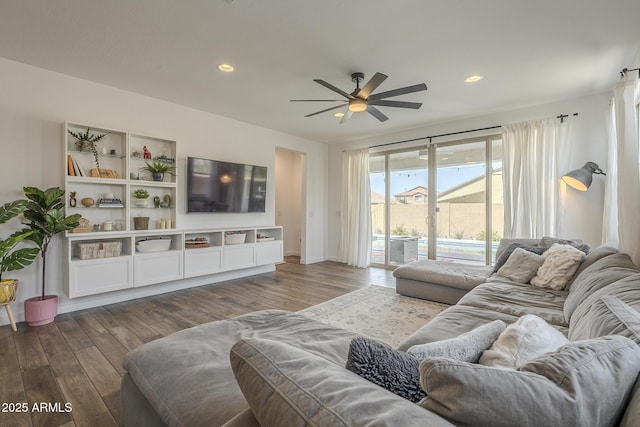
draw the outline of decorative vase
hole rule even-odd
[[[163,181],[164,179],[164,172],[154,172],[153,171],[152,176],[153,181]]]
[[[146,207],[147,205],[147,199],[145,198],[136,198],[134,202],[134,205],[137,207]]]
[[[24,303],[25,315],[25,320],[29,326],[42,326],[50,323],[54,320],[58,310],[58,296],[54,295],[46,295],[42,300],[40,296],[27,299]]]

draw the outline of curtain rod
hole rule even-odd
[[[623,68],[620,73],[620,78],[622,79],[631,71],[638,71],[638,78],[640,78],[640,68],[629,69],[627,68]]]
[[[367,148],[375,148],[392,145],[403,143],[413,142],[423,140],[429,140],[429,143],[434,138],[449,136],[468,133],[474,132],[494,129],[498,129],[503,126],[500,125],[493,126],[473,129],[448,133],[441,134],[421,137],[399,141],[381,144],[370,146]],[[565,114],[561,114],[555,117],[559,119],[563,124],[564,120],[570,115]],[[571,115],[575,116],[579,116],[577,112],[576,112]]]
[[[393,142],[369,146],[369,148],[375,148],[385,146],[398,144],[403,143],[411,142],[428,139],[431,143],[432,138],[442,137],[473,132],[493,129],[497,129],[503,127],[500,125],[496,125],[498,126],[493,126],[468,130],[461,131],[442,134],[422,137],[411,139]]]

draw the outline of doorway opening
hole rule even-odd
[[[275,215],[275,225],[283,227],[284,257],[300,257],[300,263],[305,264],[305,213],[306,207],[304,201],[306,174],[306,154],[297,151],[276,147],[275,154],[275,180],[276,184]]]

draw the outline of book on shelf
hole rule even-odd
[[[75,174],[72,157],[68,154],[67,156],[67,160],[68,176],[75,176]]]
[[[83,177],[86,175],[75,158],[72,158],[73,168],[74,168],[75,176],[79,176]]]

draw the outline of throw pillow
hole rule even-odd
[[[407,353],[417,357],[421,361],[429,357],[444,357],[471,363],[477,363],[482,353],[492,345],[501,333],[505,330],[506,326],[504,322],[500,320],[496,320],[480,326],[455,338],[416,345],[409,348]]]
[[[635,380],[640,370],[640,347],[630,340],[621,336],[610,336],[587,341],[571,342],[557,352],[544,355],[522,366],[517,370],[504,370],[441,358],[427,359],[420,366],[421,383],[428,396],[419,403],[423,407],[440,415],[456,425],[491,426],[613,426],[620,420]]]
[[[536,254],[541,255],[548,249],[544,247],[538,247],[525,245],[520,243],[512,243],[502,252],[496,261],[494,266],[493,273],[496,273],[506,262],[511,255],[517,248],[521,248],[528,251]]]
[[[420,386],[419,369],[420,360],[413,355],[397,350],[382,342],[364,337],[358,337],[351,341],[347,359],[346,368],[371,382],[384,388],[395,394],[416,403],[426,396]]]
[[[526,250],[522,248],[516,248],[503,266],[497,271],[497,275],[508,279],[514,282],[525,284],[529,282],[536,274],[539,268],[541,267],[545,260],[543,256]]]
[[[550,248],[554,245],[569,245],[576,248],[580,250],[586,254],[588,254],[590,250],[590,245],[586,244],[581,240],[577,239],[564,239],[545,236],[540,240],[540,245],[546,248]]]
[[[550,288],[556,290],[560,290],[564,289],[582,261],[587,257],[584,252],[569,245],[559,245],[555,244],[543,254],[544,262],[530,282],[534,286],[545,288]]]
[[[623,335],[640,345],[640,313],[616,297],[608,295],[602,295],[589,307],[589,311],[583,316],[570,324],[569,333],[569,337],[572,341],[592,338],[609,335]]]
[[[515,369],[529,361],[546,353],[555,351],[560,347],[568,342],[567,338],[559,331],[554,328],[541,318],[535,315],[524,315],[504,330],[490,348],[482,354],[479,364],[506,369]]]

